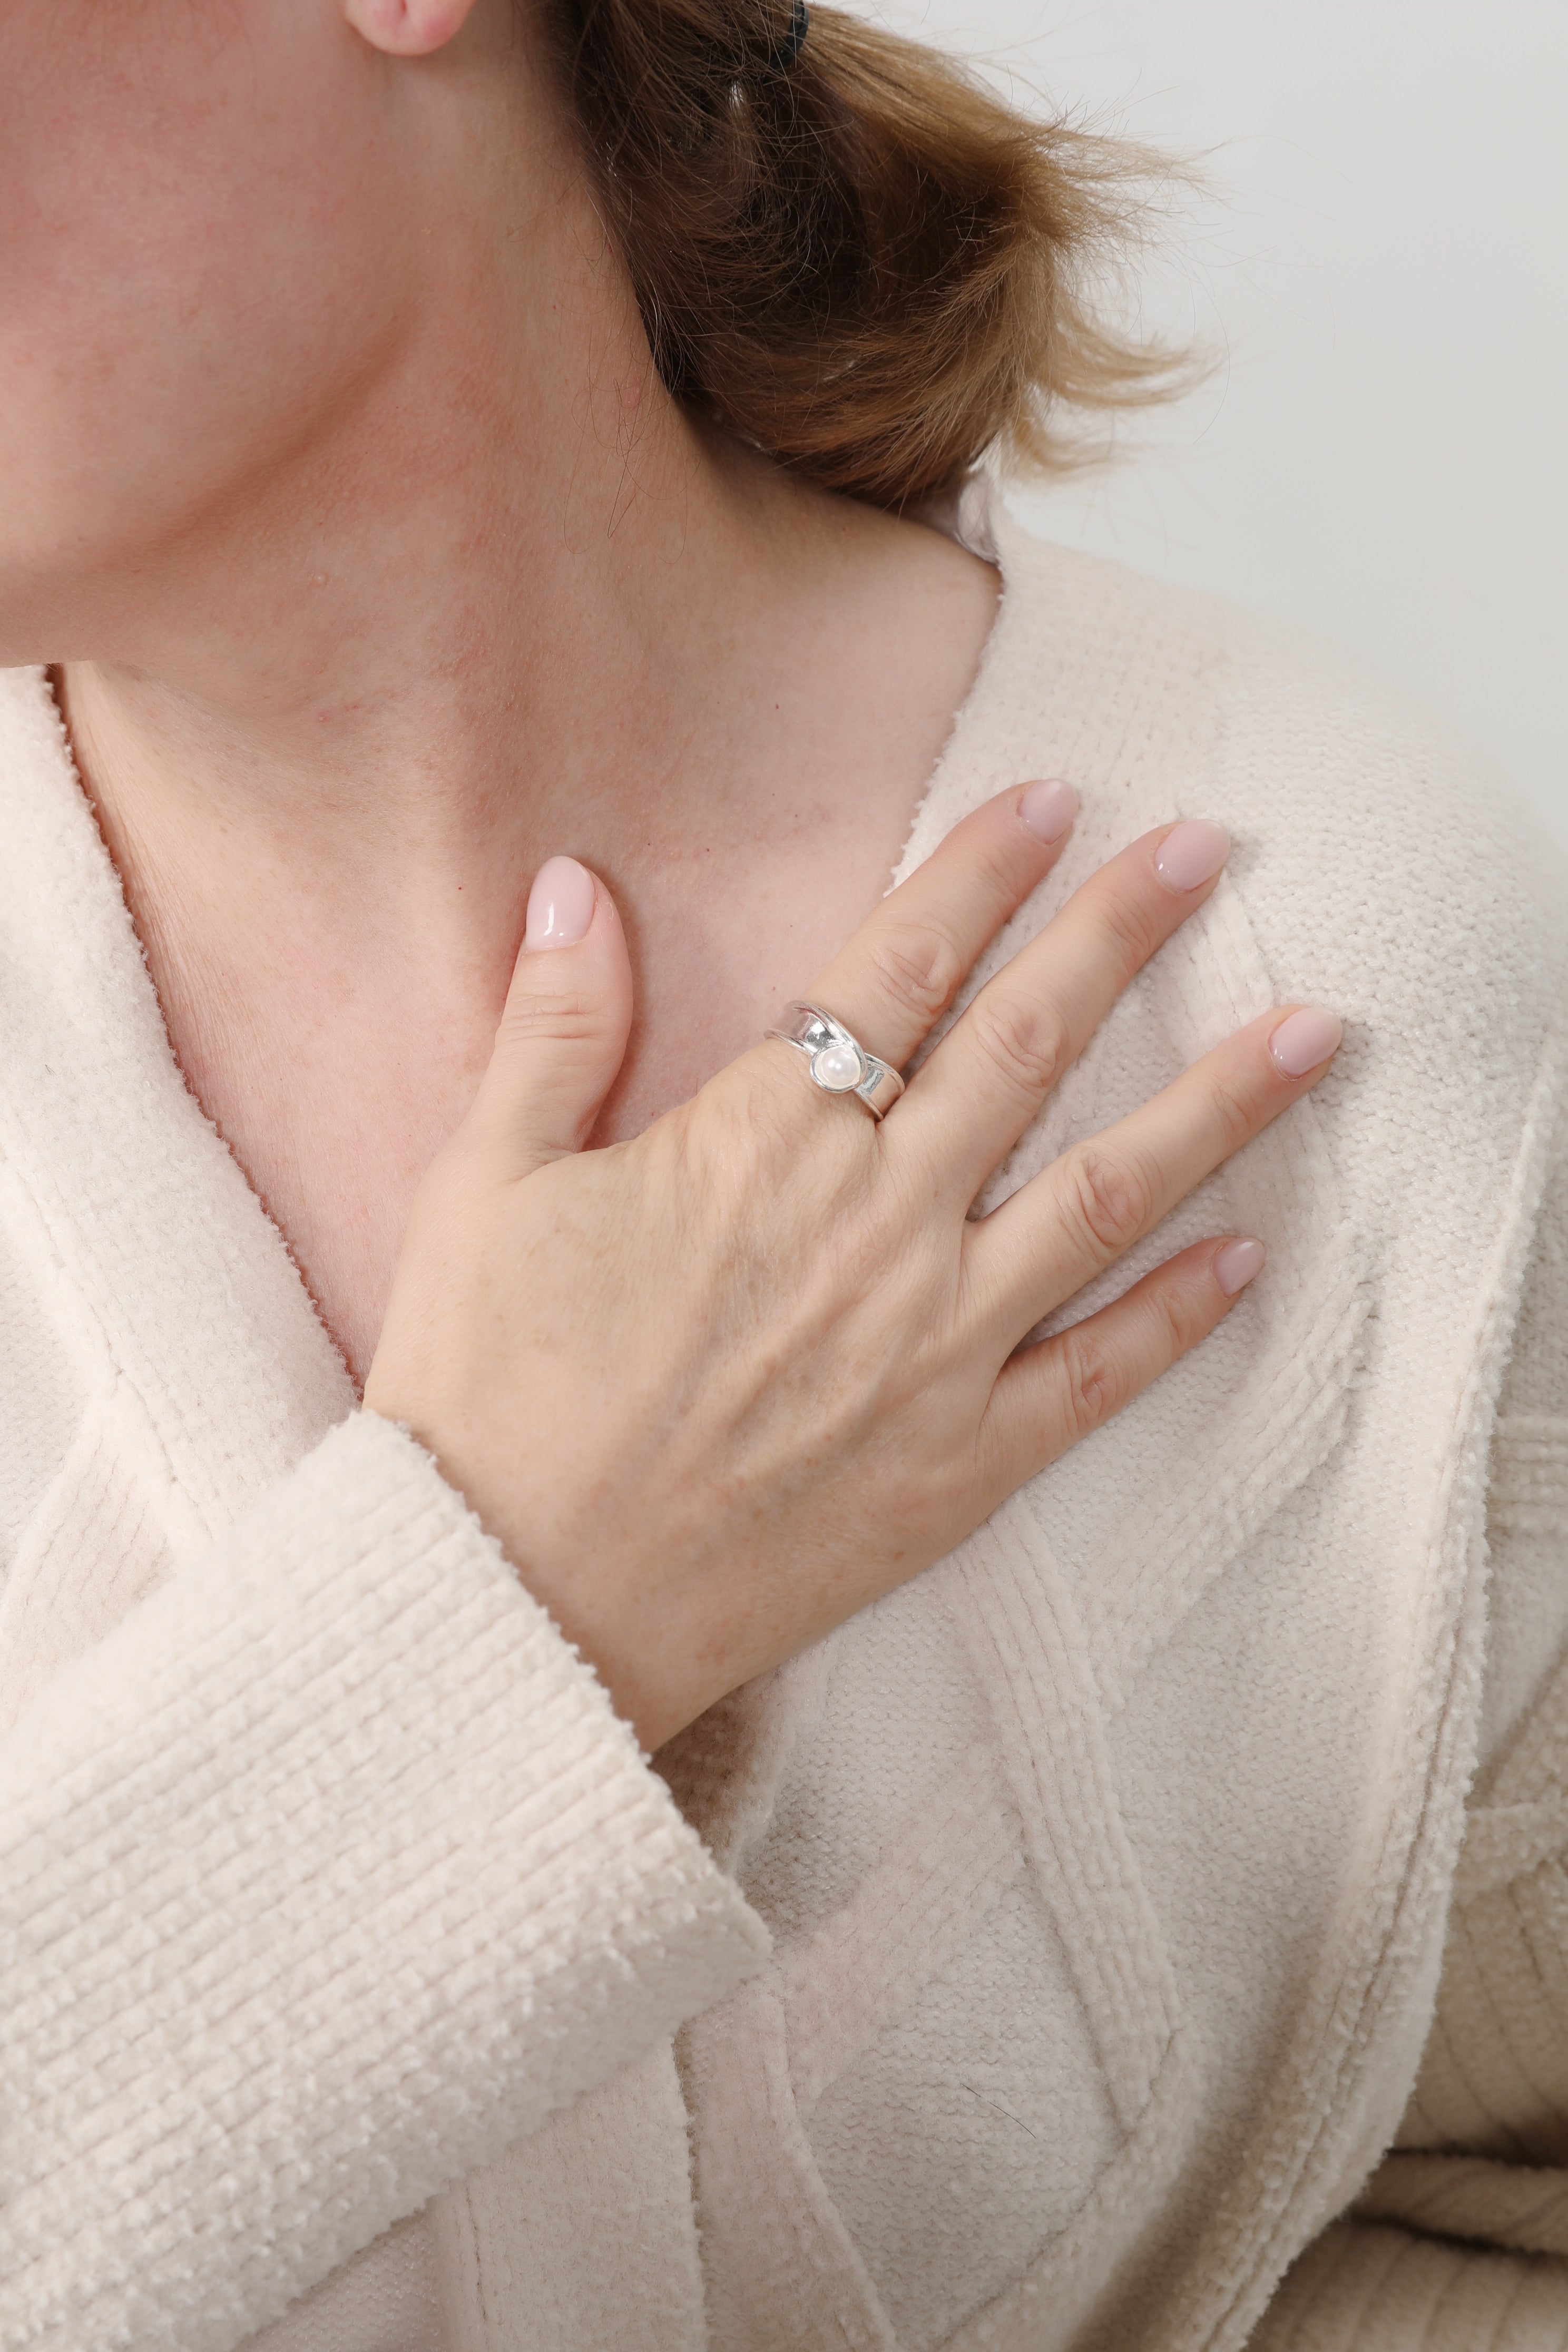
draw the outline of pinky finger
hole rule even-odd
[[[1055,1336],[1020,1351],[1005,1366],[996,1383],[982,1430],[1009,1493],[1120,1412],[1215,1327],[1264,1264],[1264,1246],[1255,1239],[1231,1236],[1197,1244],[1154,1269],[1113,1303]]]

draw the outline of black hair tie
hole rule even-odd
[[[776,71],[788,72],[794,66],[800,54],[809,29],[810,16],[806,0],[793,0],[792,14],[788,28],[782,42],[771,54],[768,64]]]

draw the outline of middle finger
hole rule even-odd
[[[953,1189],[966,1205],[1018,1139],[1134,975],[1171,934],[1209,897],[1231,845],[1222,826],[1186,821],[1143,835],[1090,877],[1042,930],[980,992],[913,1078],[887,1130],[892,1150],[915,1155],[941,1190]]]

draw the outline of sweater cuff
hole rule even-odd
[[[88,2348],[153,2341],[190,2352],[226,2352],[371,2240],[732,1990],[765,1956],[766,1932],[688,1826],[602,1688],[427,1455],[401,1428],[365,1412],[342,1423],[219,1542],[193,1560],[40,1695],[0,1748],[0,2346]]]

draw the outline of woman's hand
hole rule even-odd
[[[950,1550],[1018,1486],[1121,1407],[1210,1330],[1262,1260],[1257,1243],[1222,1236],[1184,1250],[1094,1317],[1015,1355],[1026,1335],[1311,1085],[1339,1042],[1332,1015],[1278,1010],[1243,1029],[1137,1112],[1064,1155],[984,1220],[968,1219],[973,1199],[1136,971],[1210,891],[1227,846],[1217,827],[1188,824],[1147,835],[1102,868],[978,995],[879,1126],[857,1101],[823,1093],[790,1045],[763,1041],[631,1142],[580,1150],[626,1049],[632,987],[619,922],[606,891],[571,860],[552,860],[540,877],[491,1062],[468,1115],[428,1171],[415,1202],[364,1401],[426,1444],[651,1750],[739,1684],[784,1660]],[[865,923],[810,992],[888,1063],[907,1063],[988,940],[1047,870],[1058,849],[1026,821],[1060,789],[1031,787],[975,811]]]

